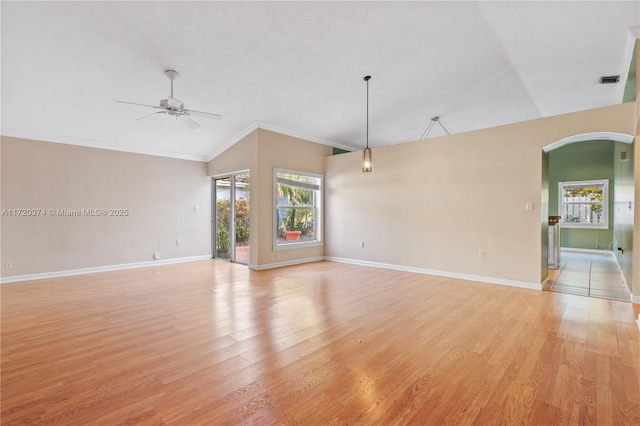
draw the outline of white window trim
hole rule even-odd
[[[322,246],[324,245],[323,236],[323,219],[324,176],[320,174],[295,170],[279,168],[273,168],[273,175],[272,189],[273,195],[273,204],[272,213],[273,217],[272,226],[272,232],[273,250],[276,251],[297,249],[301,248]],[[278,244],[278,209],[277,184],[277,177],[278,173],[286,173],[310,176],[320,178],[321,182],[321,187],[319,192],[319,196],[315,203],[316,217],[315,225],[316,227],[316,239],[312,241],[291,242],[284,244]]]
[[[562,216],[562,228],[585,229],[609,229],[609,206],[610,202],[609,197],[609,179],[601,179],[599,180],[592,180],[572,181],[558,182],[558,214]],[[564,210],[563,189],[565,185],[570,186],[586,185],[599,186],[603,186],[603,193],[602,210],[604,224],[574,223],[565,221]]]

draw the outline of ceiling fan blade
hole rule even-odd
[[[167,112],[163,111],[158,111],[138,118],[135,120],[141,120],[145,118],[149,117],[153,115],[160,114],[164,114]]]
[[[115,100],[117,101],[114,102],[121,103],[135,105],[149,107],[160,109],[161,107],[153,105],[144,104],[131,102]]]
[[[185,114],[180,114],[175,117],[180,120],[184,123],[191,129],[195,129],[200,127],[201,126],[187,115]]]
[[[222,119],[222,116],[218,114],[211,113],[199,111],[188,109],[184,109],[184,112],[188,114],[193,115],[200,117],[214,119]]]

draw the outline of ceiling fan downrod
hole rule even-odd
[[[180,75],[177,71],[169,69],[170,70],[165,70],[164,74],[165,72],[166,77],[170,79],[170,97],[173,98],[173,83],[175,79]]]

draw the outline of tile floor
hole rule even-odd
[[[250,261],[250,246],[248,245],[236,245],[236,262],[239,263],[243,264],[248,265]]]
[[[630,300],[619,268],[611,253],[588,253],[562,250],[561,255],[560,267],[556,270],[549,270],[549,283],[547,290],[564,293],[628,301]]]

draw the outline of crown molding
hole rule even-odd
[[[210,161],[257,129],[261,129],[300,139],[349,151],[359,150],[359,148],[322,139],[261,121],[255,121],[205,156],[185,154],[176,152],[124,145],[99,140],[61,135],[36,132],[4,127],[0,128],[0,135],[4,136],[85,147],[140,154],[203,162]]]
[[[205,157],[205,161],[209,162],[210,161],[244,138],[250,134],[254,131],[258,129],[258,123],[259,122],[255,121],[228,140],[223,144],[217,147],[213,150]]]
[[[347,145],[334,142],[308,135],[295,131],[274,125],[269,123],[257,121],[259,129],[266,130],[285,135],[320,144],[338,148],[351,151],[356,150],[360,150],[360,148],[356,148],[352,146]]]
[[[255,121],[230,139],[222,145],[216,148],[205,157],[207,162],[210,161],[251,133],[256,130],[259,129],[270,131],[280,134],[320,144],[338,148],[350,151],[359,150],[359,148],[322,139],[285,128],[261,121]]]
[[[34,140],[78,146],[101,149],[164,157],[194,161],[203,162],[207,162],[206,157],[179,153],[168,151],[116,144],[104,141],[53,134],[42,133],[2,127],[0,133],[3,136]]]

